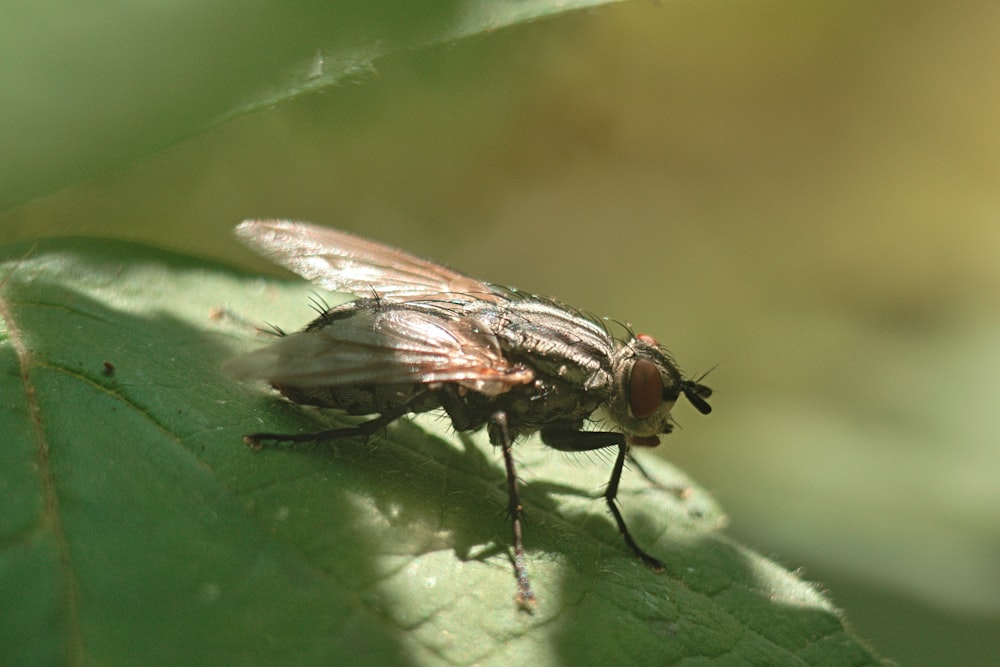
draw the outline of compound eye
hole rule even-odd
[[[629,406],[633,416],[638,419],[645,419],[654,414],[660,406],[663,395],[663,384],[658,368],[651,362],[641,358],[635,362],[632,368],[629,380]]]

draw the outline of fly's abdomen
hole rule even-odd
[[[321,407],[340,409],[352,415],[381,414],[391,412],[403,405],[407,405],[408,411],[416,413],[429,411],[441,406],[437,397],[423,385],[403,385],[331,386],[301,387],[275,385],[276,389],[293,402]]]

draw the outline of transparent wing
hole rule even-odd
[[[443,302],[388,303],[369,300],[346,304],[332,312],[330,322],[279,339],[274,344],[229,362],[225,370],[236,377],[264,379],[278,386],[308,387],[362,385],[456,383],[482,393],[496,395],[533,380],[533,372],[523,365],[512,363],[504,357],[497,338],[476,319],[462,316]]]
[[[451,294],[469,295],[481,300],[492,301],[505,298],[508,291],[464,275],[441,265],[416,257],[405,252],[349,233],[304,223],[278,220],[248,220],[237,226],[234,232],[241,242],[262,255],[329,290],[364,296],[375,294],[380,298],[391,301],[399,301],[432,295]]]

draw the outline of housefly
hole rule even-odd
[[[671,408],[682,394],[701,414],[709,414],[711,390],[696,380],[686,379],[663,347],[646,334],[617,339],[600,320],[555,301],[484,282],[404,252],[348,233],[297,222],[264,220],[243,222],[234,229],[238,238],[252,249],[329,290],[353,294],[358,298],[334,307],[322,307],[320,315],[300,332],[280,336],[273,344],[229,362],[227,370],[236,377],[264,379],[292,402],[342,410],[350,415],[376,415],[356,426],[303,434],[253,433],[244,440],[256,449],[265,441],[287,442],[320,441],[372,435],[406,414],[443,409],[459,432],[486,427],[491,443],[502,451],[507,477],[508,509],[513,529],[513,562],[520,606],[528,609],[536,601],[528,577],[522,538],[522,513],[512,444],[520,436],[538,431],[545,445],[570,453],[616,447],[617,453],[604,499],[630,551],[650,568],[661,573],[665,567],[635,542],[615,501],[629,447],[659,445],[658,435],[672,432]],[[613,430],[587,430],[584,423],[599,409]]]

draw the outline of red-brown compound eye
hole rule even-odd
[[[635,362],[632,368],[629,380],[629,406],[633,416],[638,419],[644,419],[655,413],[659,407],[662,400],[663,390],[663,384],[658,368],[651,362],[641,358]]]

